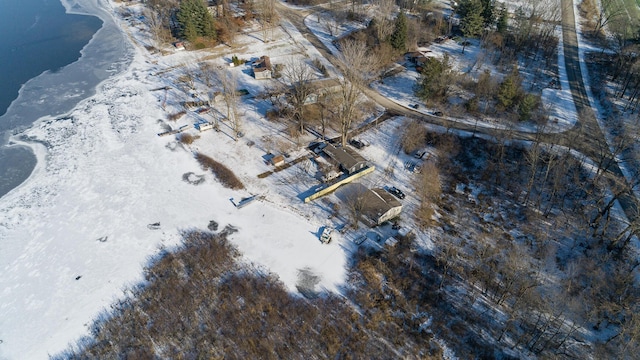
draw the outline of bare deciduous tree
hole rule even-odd
[[[369,54],[365,43],[351,40],[347,40],[340,43],[339,67],[344,77],[341,81],[340,102],[336,112],[340,125],[341,144],[345,146],[348,140],[348,135],[353,120],[357,112],[357,107],[362,93],[360,87],[365,86],[370,76],[373,65],[373,61]]]
[[[228,69],[218,69],[217,74],[218,79],[222,88],[222,94],[226,107],[226,116],[230,123],[234,133],[234,140],[237,140],[241,131],[241,120],[237,110],[238,102],[238,82],[235,73]]]
[[[263,41],[267,43],[272,35],[273,28],[277,26],[279,21],[279,17],[277,12],[275,8],[275,0],[261,0],[257,6],[258,14],[263,35]]]
[[[616,0],[599,0],[598,2],[600,5],[597,11],[597,15],[595,32],[598,33],[599,32],[612,21],[621,18],[626,12],[624,3]]]
[[[156,45],[159,46],[166,42],[170,41],[172,37],[170,29],[170,22],[175,9],[178,8],[178,2],[175,0],[148,0],[146,3],[146,9],[144,12],[146,18],[152,34],[156,42]]]
[[[293,109],[293,117],[298,126],[298,130],[301,134],[304,131],[305,119],[304,109],[309,97],[313,91],[313,87],[311,83],[313,76],[313,70],[307,63],[301,60],[290,60],[286,65],[283,72],[284,78],[290,85],[289,96],[290,103]]]
[[[204,61],[199,64],[200,71],[201,75],[201,77],[207,87],[211,87],[216,76],[216,69],[214,65],[212,63]]]
[[[365,207],[365,194],[368,190],[360,184],[354,184],[347,189],[348,192],[345,197],[345,202],[351,223],[352,227],[356,230],[358,227],[358,222],[363,214]]]
[[[419,149],[424,146],[426,137],[427,131],[424,125],[416,120],[411,120],[408,124],[405,129],[401,141],[401,145],[403,150],[407,155]]]
[[[376,29],[375,27],[377,37],[381,42],[385,41],[394,31],[394,24],[390,17],[394,12],[395,8],[395,2],[392,0],[375,0],[373,4],[377,6],[376,11],[374,16]]]
[[[420,205],[417,211],[416,216],[422,227],[427,227],[432,225],[432,217],[434,213],[434,206],[439,202],[442,192],[442,188],[439,169],[434,161],[427,161],[423,166],[415,181],[415,185],[416,193],[420,201]]]

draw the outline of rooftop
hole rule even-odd
[[[336,161],[346,169],[350,169],[355,166],[362,163],[366,163],[366,159],[364,158],[354,150],[347,146],[338,148],[331,144],[327,144],[327,146],[323,150],[329,157]]]
[[[253,71],[256,72],[260,72],[269,70],[270,71],[272,69],[270,61],[270,58],[267,56],[261,56],[260,59],[255,61],[253,65]]]

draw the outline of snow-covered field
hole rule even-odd
[[[222,188],[210,173],[202,170],[192,156],[191,149],[182,148],[172,137],[157,137],[162,130],[157,119],[167,119],[159,98],[163,93],[149,90],[166,85],[162,77],[153,75],[168,62],[179,64],[191,55],[167,56],[156,66],[142,49],[137,48],[133,62],[128,70],[107,80],[100,85],[95,96],[81,103],[65,117],[43,119],[24,134],[38,155],[38,166],[29,180],[0,200],[0,313],[0,359],[42,359],[61,350],[87,332],[87,326],[96,315],[121,295],[123,288],[141,280],[142,268],[160,248],[173,246],[179,241],[181,231],[196,228],[205,229],[210,220],[235,226],[240,230],[231,239],[248,260],[277,274],[288,288],[294,291],[299,269],[308,268],[321,278],[319,286],[333,292],[344,280],[346,256],[339,239],[328,246],[318,242],[317,231],[323,223],[306,214],[287,210],[280,200],[259,202],[238,210],[230,203],[251,193],[266,194],[272,184],[260,184],[255,175],[268,169],[262,160],[263,150],[245,145],[253,134],[248,124],[245,138],[237,143],[223,133],[209,131],[192,146],[235,169],[245,183],[247,191],[237,192]],[[205,174],[205,183],[196,186],[183,181],[183,173]],[[241,108],[247,118],[256,120],[250,108]],[[158,222],[161,228],[154,230],[147,225]],[[185,121],[194,119],[195,114],[189,114]]]

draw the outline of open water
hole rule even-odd
[[[0,0],[0,198],[29,177],[36,163],[36,158],[28,148],[11,144],[8,136],[18,134],[32,125],[35,121],[44,116],[57,116],[68,112],[80,101],[94,94],[96,86],[104,79],[123,68],[127,62],[128,46],[117,26],[104,10],[104,0],[66,0],[71,13],[67,13],[60,0]]]

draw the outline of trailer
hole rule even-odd
[[[238,209],[240,209],[250,204],[256,200],[260,199],[261,197],[257,195],[253,195],[251,196],[242,198],[240,201],[237,202],[236,203],[232,197],[230,200],[234,206]]]

